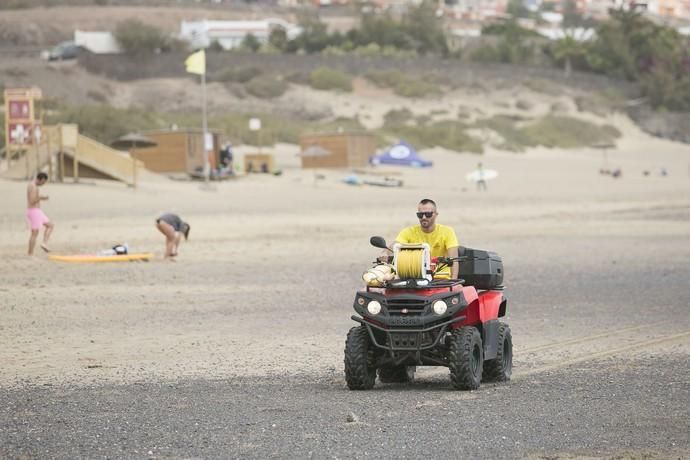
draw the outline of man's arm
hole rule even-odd
[[[459,268],[459,263],[457,260],[452,263],[451,268],[451,279],[456,279],[458,278]],[[447,257],[450,258],[454,258],[458,257],[458,247],[456,246],[454,247],[448,248],[447,253]]]
[[[403,244],[409,242],[407,236],[408,231],[409,233],[409,227],[400,231],[393,242],[387,246],[387,249],[382,252],[378,259],[379,261],[383,262],[387,262],[394,252],[393,247],[397,244]]]

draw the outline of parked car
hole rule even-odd
[[[72,59],[76,58],[79,54],[80,48],[74,41],[66,41],[59,44],[50,50],[47,50],[42,53],[43,58],[49,61]]]

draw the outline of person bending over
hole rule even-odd
[[[187,240],[190,232],[190,225],[182,220],[178,215],[170,213],[165,213],[156,220],[156,226],[159,231],[164,234],[166,238],[165,253],[164,259],[174,261],[174,257],[176,257],[178,253],[178,249],[182,236]]]

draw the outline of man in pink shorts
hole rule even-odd
[[[27,201],[28,203],[27,216],[31,229],[31,234],[29,242],[28,255],[33,255],[36,242],[41,227],[44,227],[43,243],[40,246],[44,251],[49,252],[47,244],[54,227],[53,224],[40,207],[40,202],[50,198],[46,195],[39,195],[39,188],[47,182],[48,178],[46,173],[40,172],[33,181],[30,182],[27,188]]]

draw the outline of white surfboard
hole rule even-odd
[[[495,178],[498,176],[498,172],[494,170],[490,169],[484,169],[482,170],[475,170],[471,172],[466,175],[466,180],[476,182],[483,180],[487,181]]]

